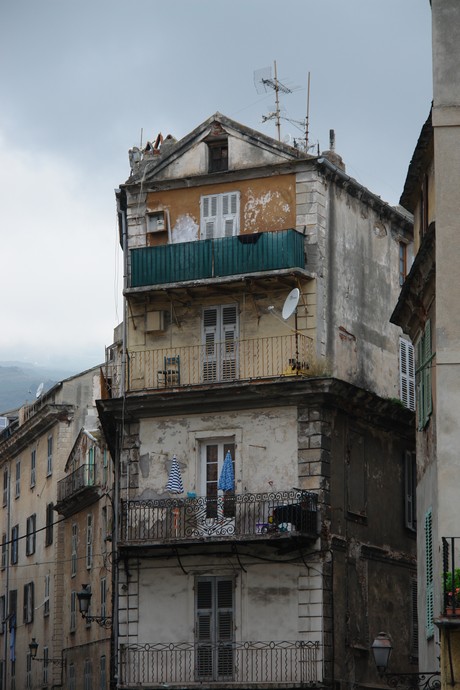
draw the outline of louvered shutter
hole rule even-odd
[[[423,372],[422,368],[423,364],[423,334],[417,343],[417,356],[416,361],[417,365],[416,388],[416,399],[417,427],[420,431],[424,426],[424,406],[423,383]]]
[[[230,237],[238,234],[239,206],[239,194],[235,192],[233,193],[223,194],[221,198],[222,200],[222,235],[226,237]]]
[[[237,305],[230,305],[228,306],[222,306],[222,319],[221,360],[222,380],[234,380],[236,376],[238,331],[237,333]]]
[[[203,360],[202,364],[203,380],[205,382],[213,381],[217,380],[217,358],[216,343],[218,340],[217,328],[218,330],[218,310],[215,306],[203,309]]]
[[[231,680],[233,673],[233,587],[233,580],[216,577],[198,578],[196,585],[196,679],[202,680],[206,678],[212,680]]]
[[[417,580],[415,576],[411,581],[411,617],[410,640],[410,652],[412,657],[418,657],[418,604],[417,599],[418,597]]]
[[[211,239],[218,236],[218,195],[202,196],[202,208],[201,239]]]
[[[432,514],[431,509],[425,514],[425,568],[426,590],[426,614],[425,625],[427,638],[433,637],[434,632],[434,625],[433,621],[434,613],[434,594],[433,571],[433,559],[432,536]]]
[[[414,349],[412,344],[408,341],[400,337],[400,397],[405,406],[412,410],[415,410],[415,377],[414,354]]]

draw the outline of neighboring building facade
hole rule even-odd
[[[398,376],[401,331],[388,321],[411,248],[412,226],[406,215],[390,207],[346,174],[342,161],[333,150],[316,159],[217,114],[177,143],[171,136],[130,152],[132,175],[117,193],[126,270],[124,335],[108,351],[104,399],[98,402],[100,418],[115,463],[116,545],[119,566],[115,574],[114,643],[118,651],[113,687],[142,688],[198,684],[202,687],[291,687],[348,684],[367,687],[380,685],[369,650],[374,636],[383,628],[395,634],[394,660],[402,670],[416,670],[415,550],[413,413],[397,400],[401,397],[413,408],[413,384],[406,372]]]
[[[410,336],[416,347],[417,395],[417,516],[419,527],[418,546],[420,637],[420,655],[428,671],[439,667],[439,639],[441,635],[441,664],[443,684],[452,684],[460,673],[460,619],[456,591],[460,586],[460,570],[453,583],[450,574],[460,565],[460,542],[458,527],[458,506],[460,498],[460,483],[457,478],[460,431],[457,418],[460,384],[460,324],[458,314],[459,287],[458,274],[459,239],[458,230],[459,207],[458,182],[460,178],[460,92],[458,30],[460,23],[460,7],[455,0],[432,0],[433,44],[433,106],[429,117],[423,128],[409,168],[401,203],[414,214],[414,239],[416,254],[413,266],[405,283],[392,318]],[[447,585],[444,592],[443,576]]]
[[[110,591],[110,570],[104,558],[100,532],[100,516],[110,505],[105,487],[97,480],[104,468],[99,469],[99,462],[107,453],[100,438],[95,400],[100,397],[100,368],[96,367],[59,383],[32,404],[23,406],[0,436],[0,468],[3,490],[3,505],[0,524],[2,545],[0,580],[0,604],[2,611],[2,640],[0,652],[1,687],[9,690],[64,687],[77,690],[89,687],[109,687],[99,683],[103,657],[110,659],[110,633],[94,625],[89,629],[75,609],[73,591],[81,588],[82,583],[91,584],[96,595],[93,608],[99,604],[100,580],[105,577]],[[33,661],[29,645],[34,640],[38,643],[37,658]],[[76,542],[72,539],[74,523],[78,525]],[[92,514],[91,535],[85,521]],[[91,563],[88,567],[89,543],[93,549]]]

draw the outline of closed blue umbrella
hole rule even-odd
[[[230,451],[227,451],[222,468],[218,483],[218,489],[225,491],[234,491],[234,476],[232,459]]]
[[[165,489],[171,493],[180,494],[184,492],[179,464],[175,454],[172,459],[172,462],[169,475],[168,482]]]

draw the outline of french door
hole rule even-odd
[[[233,580],[225,577],[209,577],[200,577],[196,578],[195,599],[196,621],[195,655],[196,660],[195,669],[196,680],[227,681],[233,680],[233,652],[234,584]]]
[[[202,376],[203,382],[233,380],[237,377],[238,365],[238,304],[230,304],[203,308],[202,322]]]

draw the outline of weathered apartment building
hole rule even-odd
[[[111,617],[112,565],[106,537],[111,530],[111,507],[109,491],[112,483],[111,461],[100,431],[95,402],[101,395],[100,366],[60,382],[43,395],[39,389],[37,400],[19,409],[17,414],[9,416],[9,424],[0,435],[0,472],[3,496],[0,511],[1,557],[0,568],[0,687],[6,690],[22,690],[40,688],[65,688],[72,690],[108,687],[110,672],[110,631],[79,615],[78,596],[83,584],[89,585],[92,595],[90,614]]]
[[[391,320],[401,326],[415,344],[417,404],[417,520],[419,525],[417,551],[419,580],[420,656],[427,671],[441,670],[442,686],[454,685],[460,675],[460,533],[458,529],[460,489],[458,474],[458,450],[460,443],[458,419],[460,380],[460,326],[457,307],[459,300],[458,261],[460,247],[458,229],[459,207],[458,182],[460,178],[460,52],[457,39],[460,20],[460,6],[453,0],[432,0],[433,86],[433,104],[428,118],[422,129],[408,172],[400,203],[414,214],[414,235],[415,257]]]
[[[390,206],[347,175],[341,159],[333,150],[315,158],[216,113],[178,142],[169,136],[130,153],[131,176],[117,191],[121,240],[125,261],[125,319],[106,360],[106,392],[97,407],[114,462],[116,518],[113,535],[118,567],[114,576],[114,688],[198,687],[284,688],[349,685],[376,688],[380,683],[369,650],[376,633],[387,629],[395,638],[393,661],[402,670],[417,670],[417,641],[414,488],[413,385],[407,367],[411,344],[389,320],[411,252],[412,225],[406,214]]]

